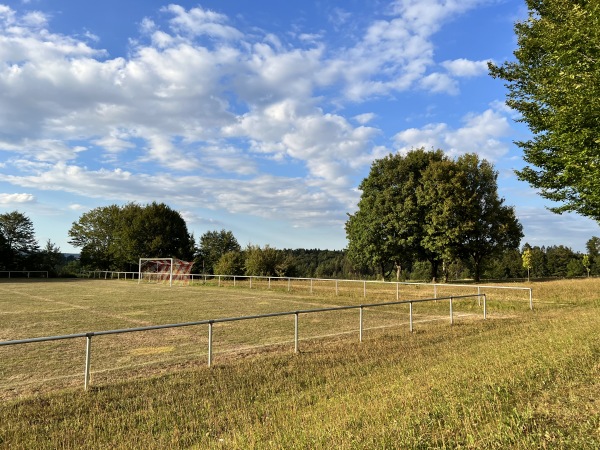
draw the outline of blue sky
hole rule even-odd
[[[527,16],[523,0],[273,1],[214,0],[198,2],[33,0],[0,3],[0,211],[18,210],[31,218],[41,245],[49,239],[65,252],[78,251],[68,243],[68,229],[86,210],[111,204],[163,202],[180,212],[197,238],[206,231],[230,229],[243,247],[249,243],[284,248],[343,249],[346,245],[344,225],[348,213],[354,212],[361,192],[356,189],[375,159],[415,147],[440,148],[452,156],[473,151],[492,162],[498,171],[499,193],[514,208],[526,234],[522,244],[565,245],[584,252],[586,240],[600,233],[596,222],[572,214],[556,215],[546,210],[549,205],[526,184],[517,180],[513,171],[523,167],[522,153],[512,141],[527,138],[528,130],[504,104],[506,92],[502,82],[488,76],[486,62],[509,60],[516,46],[513,23]]]

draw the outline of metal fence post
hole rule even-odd
[[[413,302],[409,302],[409,329],[412,334],[413,331]]]
[[[208,340],[208,367],[211,367],[212,363],[212,350],[213,330],[213,323],[212,321],[208,323],[209,327]]]
[[[359,312],[359,342],[362,342],[363,340],[363,309],[364,309],[362,305],[360,305]]]
[[[400,283],[396,282],[396,299],[398,302],[399,298],[399,284]]]
[[[450,324],[453,325],[453,297],[450,297],[449,303],[450,305]]]
[[[337,297],[339,293],[338,288],[338,281],[336,278],[335,283],[336,295]]]
[[[92,334],[88,334],[86,337],[86,355],[85,359],[84,382],[84,390],[87,391],[90,383],[90,375],[91,353],[91,344]]]
[[[487,311],[486,298],[486,294],[483,294],[483,315],[484,321],[487,317]]]
[[[299,332],[298,328],[299,328],[298,324],[299,314],[298,312],[295,312],[294,324],[295,328],[294,340],[295,342],[295,348],[294,352],[297,353],[298,353],[299,349],[298,340],[298,336]]]
[[[363,297],[366,298],[366,281],[363,281]]]
[[[533,305],[532,290],[533,289],[529,288],[529,296],[530,306],[530,310],[533,310]]]

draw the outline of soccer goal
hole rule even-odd
[[[168,282],[171,287],[175,281],[183,284],[188,284],[191,277],[190,273],[194,263],[180,260],[175,258],[140,258],[139,263],[138,283],[142,281],[162,283]]]

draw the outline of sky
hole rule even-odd
[[[515,210],[524,232],[523,245],[564,245],[583,252],[588,239],[600,233],[596,222],[574,214],[555,215],[546,209],[554,204],[542,199],[532,187],[518,180],[513,170],[525,167],[521,151],[513,142],[529,138],[529,130],[505,104],[507,90],[501,81],[489,77],[487,63],[511,60],[517,45],[512,25],[528,15],[524,0],[287,0],[142,1],[0,0],[0,213],[18,210],[32,220],[41,247],[49,240],[67,254],[80,251],[69,243],[68,229],[88,210],[114,204],[163,202],[181,213],[197,240],[206,231],[231,230],[242,247],[250,244],[283,248],[343,249],[348,245],[344,228],[348,213],[355,213],[360,195],[358,187],[375,159],[414,148],[442,149],[451,157],[474,152],[493,163],[498,173],[499,195]]]

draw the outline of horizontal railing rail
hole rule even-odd
[[[328,282],[334,284],[336,295],[339,295],[339,287],[341,283],[345,283],[362,284],[363,298],[367,298],[367,285],[387,285],[396,286],[396,299],[400,300],[400,286],[423,286],[432,288],[434,297],[438,297],[438,289],[450,287],[465,289],[477,289],[477,293],[481,293],[481,289],[492,290],[504,290],[523,291],[528,293],[529,307],[533,311],[533,289],[528,287],[512,286],[484,285],[449,283],[437,283],[394,281],[364,280],[319,278],[274,276],[234,275],[193,274],[188,274],[184,275],[178,275],[176,281],[194,282],[216,280],[218,286],[221,286],[225,280],[232,280],[234,287],[238,281],[249,280],[249,287],[253,289],[253,281],[263,280],[267,282],[268,287],[270,290],[272,281],[287,281],[287,291],[292,290],[292,282],[308,282],[310,285],[310,292],[313,293],[313,287],[315,282]],[[88,277],[109,279],[120,278],[122,274],[126,280],[130,274],[132,279],[138,279],[139,272],[115,272],[101,270],[103,271],[92,271],[88,272]]]
[[[31,274],[36,274],[40,275],[45,278],[48,278],[48,271],[36,270],[11,270],[7,271],[0,271],[0,276],[8,275],[7,276],[8,278],[12,278],[11,275],[14,274],[26,275],[28,279],[29,278],[31,277]]]
[[[450,325],[454,324],[453,300],[476,297],[483,300],[483,320],[487,319],[487,311],[486,294],[472,294],[466,295],[421,299],[414,299],[388,302],[309,309],[244,316],[212,319],[171,324],[153,325],[131,328],[77,333],[73,334],[0,341],[0,346],[7,346],[81,338],[86,338],[86,349],[84,379],[84,389],[87,390],[90,384],[91,350],[91,342],[93,337],[165,329],[195,326],[208,325],[208,367],[212,366],[213,340],[213,325],[220,323],[288,316],[294,316],[294,352],[299,353],[299,315],[357,309],[359,310],[359,341],[363,342],[363,321],[364,309],[405,304],[409,304],[409,330],[413,333],[413,304],[435,301],[449,301],[449,308]]]

